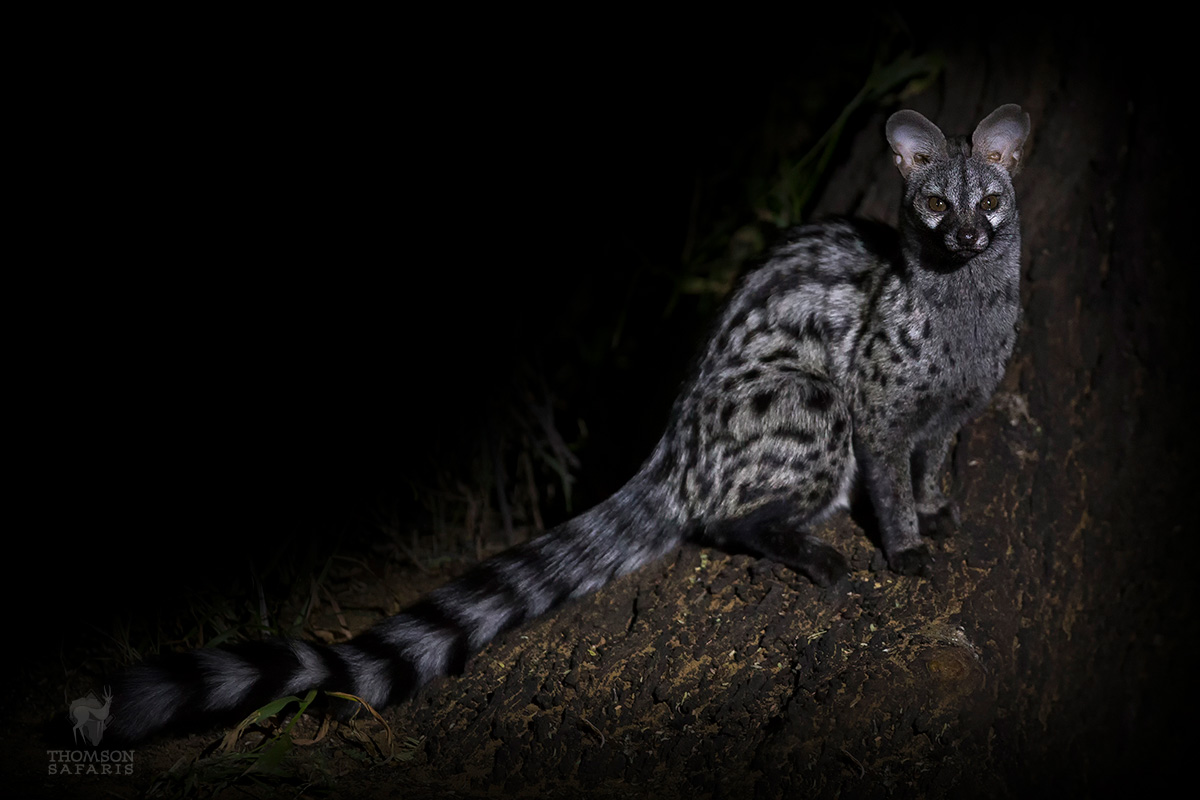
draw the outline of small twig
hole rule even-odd
[[[540,500],[533,468],[532,461],[527,450],[522,450],[518,460],[525,474],[527,486],[530,496],[530,506],[535,530],[539,533],[545,530],[544,523],[540,511]]]
[[[334,614],[341,628],[342,635],[348,640],[353,636],[349,628],[343,612],[336,598],[333,594],[327,587],[321,586],[320,589],[324,592]]]
[[[390,725],[383,718],[372,706],[360,697],[347,693],[328,691],[327,695],[333,697],[358,703],[359,708],[365,709],[383,728],[386,738],[386,756],[381,763],[385,763],[392,760],[395,755],[394,735]],[[370,737],[363,732],[363,736],[383,752],[382,748]]]
[[[498,437],[498,441],[494,442],[488,435],[485,439],[485,448],[492,463],[492,475],[497,503],[508,544],[513,544],[514,535],[512,514],[506,493],[507,476],[503,461],[503,450],[504,444],[502,436]]]
[[[393,541],[398,550],[407,557],[416,568],[421,572],[427,575],[432,574],[430,569],[424,564],[415,551],[414,547],[404,542],[397,536]],[[417,534],[414,528],[412,536],[415,543]]]
[[[861,763],[843,747],[840,748],[841,752],[859,768],[860,772],[859,778],[865,777],[865,769]]]
[[[579,717],[580,721],[596,734],[600,739],[600,748],[604,746],[606,740],[604,735],[595,725],[585,718]]]

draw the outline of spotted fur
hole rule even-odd
[[[501,554],[346,643],[329,646],[301,641],[253,643],[172,655],[133,667],[123,676],[113,702],[111,736],[135,740],[190,722],[237,716],[279,697],[317,688],[351,693],[378,707],[404,700],[435,677],[463,670],[468,658],[500,633],[659,558],[689,538],[778,560],[826,586],[847,570],[842,555],[810,532],[813,525],[844,505],[858,475],[874,506],[888,563],[896,572],[925,573],[932,559],[921,534],[953,527],[957,514],[938,488],[937,476],[953,435],[989,402],[1013,348],[1019,311],[1019,224],[1011,178],[1020,165],[1030,121],[1018,106],[1006,105],[982,120],[971,138],[949,138],[916,111],[897,112],[885,129],[905,184],[899,230],[860,220],[838,220],[797,228],[733,294],[673,408],[664,435],[638,473],[610,499],[542,536]]]

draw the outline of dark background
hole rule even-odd
[[[735,227],[755,223],[748,175],[770,184],[782,158],[804,152],[860,87],[876,58],[919,43],[901,21],[881,14],[860,41],[797,46],[792,32],[754,30],[755,42],[679,29],[636,43],[599,34],[558,44],[465,33],[422,55],[387,42],[277,41],[259,57],[212,52],[159,75],[151,67],[178,44],[166,39],[132,59],[115,52],[105,81],[79,88],[73,121],[89,133],[61,157],[63,181],[53,194],[55,225],[34,301],[42,310],[20,354],[39,378],[29,385],[31,461],[41,523],[15,537],[19,553],[48,566],[60,558],[105,566],[84,609],[67,592],[46,598],[69,618],[135,609],[151,593],[166,598],[241,572],[302,542],[333,548],[371,529],[365,520],[381,501],[407,508],[413,489],[438,468],[464,473],[488,426],[503,428],[505,409],[525,402],[515,376],[530,376],[554,398],[557,423],[583,460],[571,508],[578,512],[620,486],[650,451],[720,296],[678,295],[689,237],[713,236],[718,256]],[[561,499],[545,508],[548,524],[570,513]]]

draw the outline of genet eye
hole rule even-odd
[[[930,195],[927,202],[929,209],[935,212],[942,212],[946,210],[947,206],[945,199],[935,195]]]
[[[1000,203],[1000,195],[993,194],[985,197],[980,201],[979,206],[983,211],[992,211],[999,207]]]

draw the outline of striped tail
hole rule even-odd
[[[553,609],[565,601],[591,593],[612,580],[666,554],[683,540],[680,526],[665,518],[654,485],[637,477],[608,500],[538,538],[501,553],[348,642],[330,646],[294,640],[249,643],[170,655],[132,667],[117,681],[108,736],[132,743],[156,734],[239,719],[275,699],[318,689],[354,694],[377,708],[410,698],[421,687],[438,676],[462,672],[468,658],[502,632]]]

